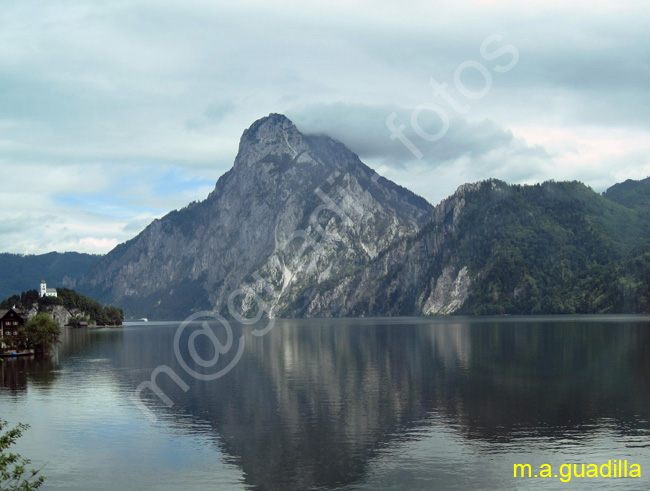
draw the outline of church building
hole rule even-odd
[[[40,293],[40,297],[57,297],[57,290],[54,288],[47,288],[45,280],[41,281]]]

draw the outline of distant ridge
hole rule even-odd
[[[642,180],[633,180],[629,179],[621,183],[616,184],[612,186],[603,193],[603,196],[624,206],[632,208],[647,207],[650,203],[650,177]]]
[[[25,255],[5,253],[0,253],[0,298],[5,298],[18,292],[30,290],[39,288],[42,279],[46,278],[52,287],[74,287],[77,280],[98,263],[102,256],[73,252],[60,253],[51,252],[46,254],[36,255]]]

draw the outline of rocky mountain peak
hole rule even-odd
[[[240,140],[238,155],[235,160],[235,168],[239,165],[254,165],[270,155],[278,157],[286,155],[293,159],[306,150],[307,146],[303,135],[287,117],[281,114],[271,113],[271,114],[254,122],[249,128],[244,131]]]
[[[432,206],[422,198],[386,179],[373,179],[374,171],[361,162],[357,155],[340,143],[324,135],[303,135],[288,118],[279,114],[272,114],[253,123],[243,134],[233,168],[220,178],[208,199],[171,213],[154,222],[135,238],[115,249],[80,283],[96,297],[117,304],[133,316],[183,318],[191,311],[210,309],[227,313],[231,293],[243,290],[249,293],[238,297],[242,313],[255,315],[255,296],[250,292],[268,293],[268,287],[278,294],[269,307],[267,315],[294,314],[302,308],[303,293],[322,283],[336,283],[353,271],[362,268],[384,251],[406,238],[414,236],[431,218]],[[254,274],[263,279],[265,284],[254,278]]]
[[[293,122],[284,115],[276,113],[272,113],[267,116],[257,120],[247,129],[243,133],[243,138],[261,138],[284,131],[297,131],[297,130]]]

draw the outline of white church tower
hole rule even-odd
[[[40,293],[40,297],[57,297],[57,292],[55,288],[47,288],[45,280],[41,280]]]

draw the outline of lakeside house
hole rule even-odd
[[[26,324],[26,314],[12,307],[13,308],[0,310],[0,353],[7,351],[15,350],[18,337],[18,329]]]
[[[47,288],[46,281],[42,279],[40,287],[40,294],[39,292],[40,297],[56,297],[58,296],[56,288]]]

